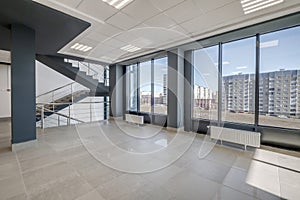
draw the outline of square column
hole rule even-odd
[[[24,142],[36,139],[36,104],[35,71],[35,31],[30,28],[17,24],[13,24],[11,27],[11,85],[12,89],[11,92],[12,136],[12,144]]]
[[[110,105],[110,116],[113,117],[123,117],[124,113],[125,104],[124,98],[125,92],[123,92],[124,90],[124,80],[123,76],[124,72],[124,66],[115,64],[109,66],[109,85]]]
[[[168,110],[167,126],[171,128],[179,128],[183,127],[184,123],[184,51],[180,49],[174,49],[176,50],[169,51],[168,54],[168,97],[167,99],[168,103],[168,107],[167,112]]]

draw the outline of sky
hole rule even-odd
[[[154,83],[155,83],[154,87],[155,93],[162,93],[163,91],[163,75],[166,74],[167,74],[167,58],[165,57],[162,58],[154,60]],[[149,62],[144,62],[140,63],[140,85],[142,86],[140,89],[140,91],[151,91],[151,61],[147,61]]]

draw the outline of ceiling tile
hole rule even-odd
[[[69,6],[73,8],[76,8],[82,0],[57,0],[58,2],[63,4],[67,6]]]
[[[163,13],[160,14],[155,16],[144,22],[147,25],[151,27],[157,27],[168,28],[175,25],[176,24],[175,21],[174,21],[169,17]]]
[[[140,23],[140,22],[129,16],[121,12],[119,12],[113,16],[106,21],[108,23],[120,28],[124,30],[128,30],[128,29],[132,28]]]
[[[130,4],[123,9],[121,11],[128,15],[133,17],[135,19],[140,21],[141,22],[152,17],[156,15],[160,12],[153,4],[148,1],[150,0],[136,0]]]
[[[163,42],[171,40],[179,36],[180,35],[176,32],[172,31],[168,29],[154,28],[148,28],[146,32],[145,29],[138,30],[133,34],[137,35],[137,39],[141,40],[139,42],[146,45],[144,46],[148,48],[150,48],[148,47],[155,48],[161,44]],[[143,49],[143,45],[138,47],[142,47]]]
[[[93,48],[97,46],[98,44],[99,43],[93,40],[91,40],[87,38],[82,38],[84,39],[78,40],[78,43],[89,46],[93,47]]]
[[[108,53],[108,56],[114,59],[115,60],[120,58],[129,53],[125,51],[120,49],[115,49],[111,51]]]
[[[210,30],[214,28],[219,24],[230,23],[230,20],[238,19],[239,18],[244,15],[244,14],[240,5],[240,2],[236,1],[234,2],[229,4],[225,6],[208,13],[204,14],[203,15],[186,22],[180,24],[183,28],[189,32],[194,35],[205,31],[205,29],[211,28]]]
[[[153,4],[156,8],[163,11],[164,10],[166,10],[184,1],[185,0],[149,0],[149,2]]]
[[[179,25],[177,25],[170,28],[170,30],[172,30],[178,33],[179,37],[182,37],[189,38],[190,36],[189,32],[187,31]]]
[[[202,13],[202,11],[194,4],[193,0],[188,0],[164,12],[173,19],[178,23],[182,23],[188,20],[190,20],[196,17],[196,16],[200,16]]]
[[[125,31],[113,38],[119,40],[119,41],[123,41],[124,42],[129,43],[133,40],[135,40],[137,36],[134,34],[134,30],[129,30],[131,31]]]
[[[94,54],[101,55],[99,54],[104,55],[110,51],[114,49],[115,48],[107,45],[105,45],[101,43],[99,44],[94,48],[93,48],[91,52]]]
[[[109,38],[111,39],[108,39],[102,42],[102,44],[116,48],[120,48],[126,45],[126,43],[113,38]]]
[[[216,9],[219,8],[223,7],[223,6],[232,2],[235,2],[239,0],[192,0],[199,9],[205,13],[206,12],[208,12]],[[240,4],[240,1],[239,2]]]
[[[153,41],[145,37],[141,36],[140,36],[135,39],[131,41],[130,42],[131,45],[138,47],[143,49],[149,47],[149,46],[153,46]]]
[[[102,42],[108,38],[108,36],[102,34],[95,31],[91,31],[87,36],[86,34],[86,38],[94,41],[99,43]]]
[[[96,18],[104,21],[111,16],[117,12],[118,10],[100,0],[83,0],[83,2],[76,8],[80,11],[85,13],[86,14]]]
[[[300,5],[300,1],[298,0],[288,0],[290,1],[285,1],[283,4],[286,6],[291,6],[291,5],[295,6],[299,6]]]
[[[104,24],[102,24],[100,25],[95,28],[95,32],[100,33],[104,35],[106,35],[110,37],[117,35],[123,31],[121,29],[106,23]]]

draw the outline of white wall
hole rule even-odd
[[[41,63],[37,61],[36,62],[36,93],[37,97],[39,95],[55,89],[57,88],[73,82],[72,80],[64,76]],[[10,68],[10,66],[6,65],[1,65],[0,63],[0,118],[12,117],[11,116],[11,92],[7,91],[7,89],[11,89]]]
[[[10,66],[6,65],[1,65],[0,63],[0,118],[4,118],[12,116],[11,115],[11,105],[10,101],[11,97],[11,92],[9,91],[7,91],[7,89],[11,89],[10,72]]]
[[[59,73],[43,64],[37,61],[36,62],[36,96],[40,96],[39,95],[55,89],[73,82],[72,80]]]

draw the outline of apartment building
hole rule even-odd
[[[283,117],[284,116],[288,117],[299,116],[299,102],[297,98],[299,93],[299,70],[283,70],[273,72],[263,73],[259,74],[259,110],[260,114],[269,115],[279,116]],[[253,113],[255,109],[255,74],[238,74],[240,75],[235,75],[223,77],[224,93],[224,101],[227,102],[223,104],[225,109],[232,112],[238,112]]]

